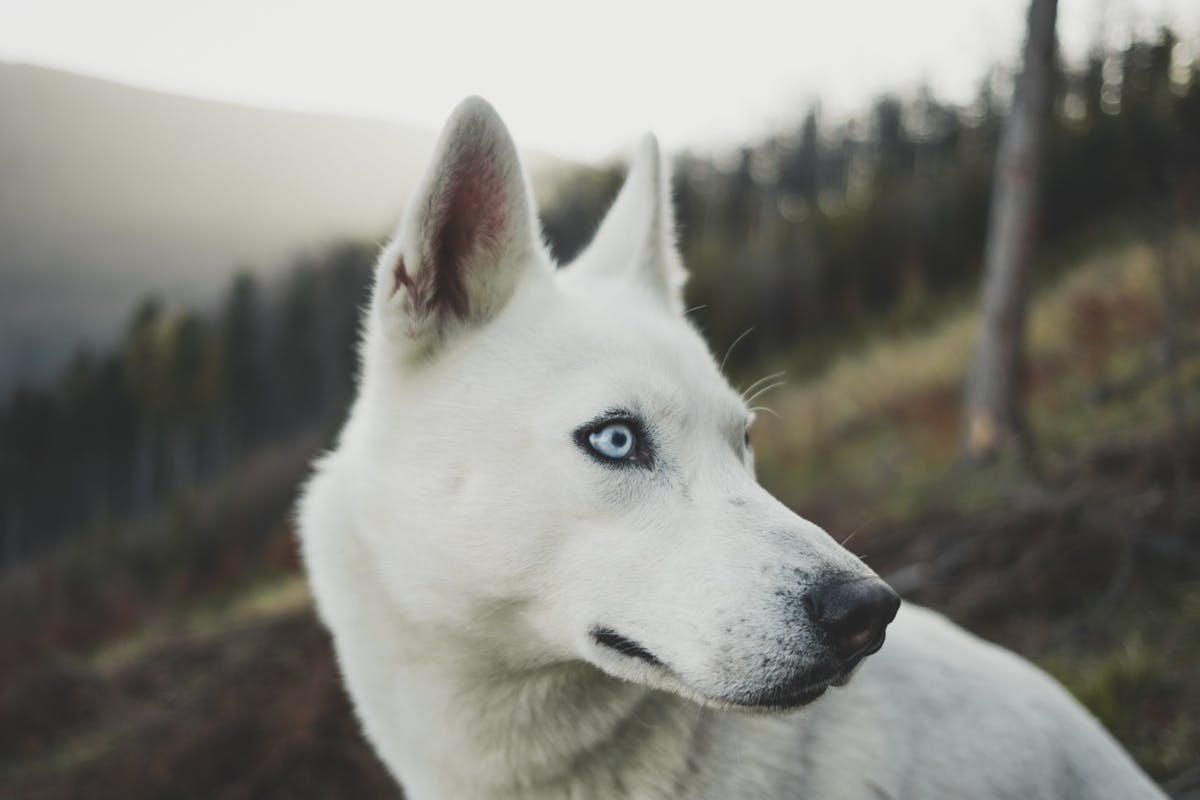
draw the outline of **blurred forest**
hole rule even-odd
[[[209,590],[296,569],[296,556],[286,518],[308,458],[336,432],[353,392],[360,306],[365,302],[377,244],[346,242],[304,256],[278,284],[262,285],[249,269],[232,283],[216,313],[173,307],[147,297],[132,312],[121,346],[111,353],[82,349],[52,387],[17,389],[0,404],[0,595],[4,610],[0,618],[0,677],[29,674],[42,654],[91,648],[108,637],[136,629],[156,603],[176,603]],[[996,67],[967,108],[944,103],[927,91],[881,98],[852,119],[827,119],[818,106],[797,114],[798,124],[728,154],[685,154],[675,161],[675,197],[692,314],[718,355],[754,327],[728,354],[727,369],[737,379],[785,368],[793,381],[811,379],[872,344],[901,341],[953,322],[978,291],[994,159],[1011,92],[1012,72]],[[1060,65],[1047,144],[1034,285],[1048,288],[1081,262],[1146,241],[1161,243],[1200,225],[1200,61],[1166,29],[1117,49],[1097,48],[1082,66]],[[584,246],[624,177],[622,165],[568,169],[540,190],[545,235],[563,263]],[[1067,323],[1085,345],[1079,362],[1091,371],[1088,391],[1114,391],[1117,383],[1092,349],[1121,332],[1108,311],[1149,314],[1146,304],[1094,293],[1068,306]],[[833,456],[803,458],[798,445],[765,447],[768,476],[814,488],[784,498],[820,509],[837,504],[815,493],[834,471]],[[816,430],[804,443],[816,446],[862,422],[794,395],[794,407]],[[1156,738],[1140,756],[1162,777],[1191,763]],[[39,737],[35,720],[33,739],[6,742],[17,753],[35,752],[56,730]],[[1177,289],[1185,321],[1195,321],[1195,285]],[[1172,739],[1176,748],[1200,743],[1198,721]],[[999,542],[1021,526],[998,517],[990,522]],[[946,398],[915,412],[950,417]],[[933,603],[945,598],[914,586],[909,594]],[[901,550],[900,539],[884,539],[881,558]],[[897,504],[918,503],[912,496],[888,497]],[[1151,449],[1165,453],[1161,429]],[[1186,259],[1200,252],[1187,238]],[[1194,571],[1189,554],[1175,560]],[[1194,388],[1199,369],[1184,376]]]

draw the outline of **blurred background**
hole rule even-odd
[[[861,555],[902,593],[1037,661],[1087,704],[1156,780],[1200,793],[1200,86],[1200,6],[1189,0],[1061,0],[1038,48],[1028,0],[923,0],[906,3],[743,3],[721,12],[617,2],[576,14],[560,3],[428,4],[208,3],[0,1],[0,797],[395,797],[398,793],[357,731],[300,573],[289,511],[311,456],[333,440],[353,393],[358,316],[371,269],[451,107],[471,92],[491,99],[524,147],[551,249],[564,262],[585,245],[624,177],[624,149],[652,128],[674,156],[676,204],[692,314],[736,385],[767,387],[752,436],[765,486]]]

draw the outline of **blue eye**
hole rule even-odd
[[[575,430],[572,436],[576,446],[595,461],[606,467],[614,469],[638,468],[652,471],[655,461],[652,437],[640,419],[628,410],[617,407],[610,409]]]
[[[621,422],[611,422],[592,432],[588,436],[588,442],[593,451],[607,459],[618,460],[626,459],[633,453],[636,442],[635,435],[628,424]]]

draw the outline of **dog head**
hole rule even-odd
[[[806,703],[845,679],[860,659],[878,648],[900,601],[876,575],[822,531],[771,498],[754,479],[747,404],[728,384],[682,308],[684,270],[676,250],[668,173],[652,137],[642,143],[625,185],[589,247],[572,264],[557,269],[541,243],[530,190],[513,143],[493,108],[473,98],[456,109],[394,241],[381,256],[364,336],[362,385],[340,448],[356,451],[353,508],[373,563],[404,619],[431,632],[431,641],[461,637],[503,670],[583,659],[609,674],[720,706],[790,707]]]

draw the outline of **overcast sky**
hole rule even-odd
[[[0,60],[29,62],[93,74],[151,88],[263,106],[388,118],[436,130],[461,97],[478,93],[495,103],[521,144],[576,158],[599,158],[625,146],[644,130],[655,130],[669,148],[718,146],[799,116],[816,96],[831,114],[857,107],[882,90],[907,91],[925,81],[943,98],[969,99],[989,63],[1013,60],[1019,48],[1027,0],[827,0],[656,3],[651,0],[611,0],[580,7],[565,0],[503,0],[479,3],[271,0],[0,0]],[[1059,34],[1067,58],[1079,59],[1098,35],[1119,43],[1130,29],[1151,30],[1165,21],[1194,40],[1200,32],[1200,0],[1059,0]]]

